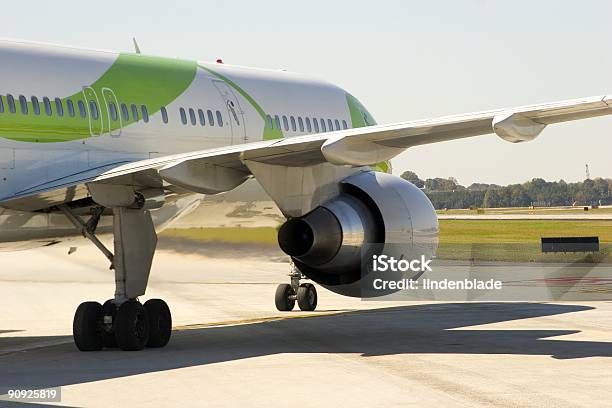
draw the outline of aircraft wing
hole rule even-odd
[[[26,210],[36,210],[86,197],[88,193],[86,183],[99,183],[128,185],[140,188],[175,188],[179,190],[211,194],[231,190],[252,175],[245,163],[251,161],[275,165],[301,167],[327,162],[339,165],[361,166],[374,164],[391,159],[409,147],[493,133],[505,140],[515,143],[532,140],[538,136],[547,125],[586,118],[612,114],[612,96],[599,96],[551,103],[473,113],[321,133],[245,144],[165,156],[153,159],[110,165],[106,167],[65,177],[21,191],[12,197],[6,197],[0,201],[0,206]]]

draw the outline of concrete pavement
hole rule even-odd
[[[85,247],[67,257],[65,248],[49,248],[27,252],[2,254],[0,277],[0,388],[14,388],[62,386],[62,406],[108,407],[121,404],[143,407],[171,406],[218,407],[243,405],[262,407],[287,405],[368,407],[379,406],[559,406],[608,406],[612,398],[612,302],[548,303],[499,303],[366,302],[342,297],[319,288],[319,309],[313,313],[280,313],[275,311],[272,298],[277,283],[285,281],[288,268],[280,256],[265,250],[246,253],[216,250],[208,254],[161,251],[157,254],[146,298],[163,297],[172,309],[176,330],[166,349],[150,349],[139,352],[104,351],[89,353],[79,353],[71,342],[71,319],[77,305],[85,299],[103,301],[113,293],[113,277],[100,253]]]

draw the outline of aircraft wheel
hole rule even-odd
[[[155,348],[163,347],[168,343],[171,336],[172,323],[171,312],[166,302],[160,299],[150,299],[144,303],[144,308],[147,312],[149,324],[149,338],[146,346]]]
[[[275,299],[275,303],[277,310],[282,311],[290,311],[294,308],[295,304],[295,294],[290,284],[281,284],[276,288]]]
[[[297,299],[299,307],[303,311],[314,311],[317,305],[317,294],[316,289],[314,285],[309,283],[304,283],[299,286],[297,293]]]
[[[149,336],[149,322],[146,309],[138,301],[132,300],[122,303],[117,311],[114,327],[116,342],[120,349],[127,351],[133,351],[142,350],[148,342]]]
[[[117,344],[114,332],[114,325],[117,312],[117,308],[114,299],[108,299],[102,306],[102,321],[101,330],[103,346],[107,348],[116,348]]]
[[[85,302],[80,304],[75,313],[73,324],[73,336],[76,347],[81,351],[97,351],[102,349],[103,345],[101,330],[102,316],[102,305],[97,302]]]

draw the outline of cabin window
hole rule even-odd
[[[223,127],[224,123],[223,124],[223,120],[221,112],[217,110],[216,112],[217,122],[219,127]]]
[[[268,128],[272,129],[273,127],[273,120],[271,116],[269,115],[266,116],[267,122],[267,124]]]
[[[163,105],[160,109],[161,115],[162,115],[162,119],[163,123],[167,124],[168,122],[168,116],[166,108]]]
[[[48,97],[43,97],[43,103],[45,110],[45,112],[47,116],[51,116],[52,114],[51,102],[50,101]]]
[[[202,109],[198,109],[198,113],[200,124],[201,126],[205,126],[206,121],[205,120],[205,115]]]
[[[300,117],[298,117],[298,122],[299,130],[300,132],[304,132],[304,126],[303,119]]]
[[[33,113],[36,115],[40,115],[40,106],[38,98],[36,96],[32,96],[31,99]]]
[[[16,113],[16,109],[14,97],[10,94],[7,94],[7,103],[9,110],[10,113]]]
[[[82,100],[78,100],[77,105],[78,105],[79,113],[81,118],[85,118],[87,115],[85,105],[83,101]]]
[[[306,125],[306,129],[308,133],[310,133],[312,132],[312,128],[310,118],[306,117],[305,119]]]
[[[117,108],[114,102],[109,102],[109,110],[110,116],[112,121],[117,121],[119,116],[118,113]]]
[[[143,121],[146,123],[150,122],[149,121],[149,116],[147,107],[145,105],[141,105],[141,109]]]
[[[322,119],[320,119],[320,124],[321,132],[327,132],[326,126],[325,119],[320,118]]]
[[[179,109],[182,124],[186,125],[187,123],[187,119],[185,109],[181,107],[180,110]]]
[[[327,124],[328,122],[328,127],[329,131],[333,131],[334,129],[333,123],[331,119],[328,119]]]
[[[313,122],[315,133],[319,133],[319,127],[318,120],[316,118],[312,118]]]
[[[335,123],[335,128],[336,130],[340,130],[341,129],[340,126],[339,120],[336,119],[334,123]]]
[[[290,119],[292,132],[293,131],[295,132],[297,129],[296,125],[296,121],[293,115],[292,117],[291,115]]]
[[[189,115],[190,121],[192,126],[195,126],[197,122],[195,113],[194,109],[190,108],[189,109]]]
[[[21,111],[22,114],[27,115],[28,113],[28,105],[25,96],[21,95],[19,96],[19,100]]]
[[[278,115],[275,115],[275,122],[277,129],[282,130],[279,117]]]
[[[60,98],[55,98],[55,102],[56,108],[57,113],[60,117],[64,115],[64,111],[62,102]]]
[[[129,121],[130,117],[129,115],[129,111],[127,105],[124,103],[121,104],[121,108],[122,116],[124,121]]]
[[[2,96],[0,96],[0,113],[4,113],[5,109],[4,111],[4,104]]]
[[[73,101],[71,99],[67,99],[66,102],[66,104],[69,116],[71,117],[75,117],[75,110]]]
[[[285,131],[289,131],[289,126],[287,117],[283,115],[282,117],[284,128]]]
[[[348,129],[347,123],[346,120],[342,120],[342,123],[343,129]]]
[[[92,119],[97,120],[99,117],[98,105],[97,104],[95,101],[89,101],[90,114]]]
[[[139,112],[137,106],[134,104],[131,105],[132,116],[134,121],[137,122],[139,119]]]
[[[214,126],[214,119],[213,114],[211,110],[207,110],[208,122],[210,126]]]

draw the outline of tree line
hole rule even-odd
[[[423,190],[432,202],[436,209],[449,208],[485,208],[508,207],[588,205],[603,205],[612,204],[612,179],[596,178],[574,183],[568,183],[563,180],[549,182],[540,178],[535,178],[525,183],[503,186],[495,184],[474,183],[466,187],[459,184],[454,177],[446,178],[431,178],[423,180],[419,178],[417,174],[411,171],[406,171],[400,176]]]

